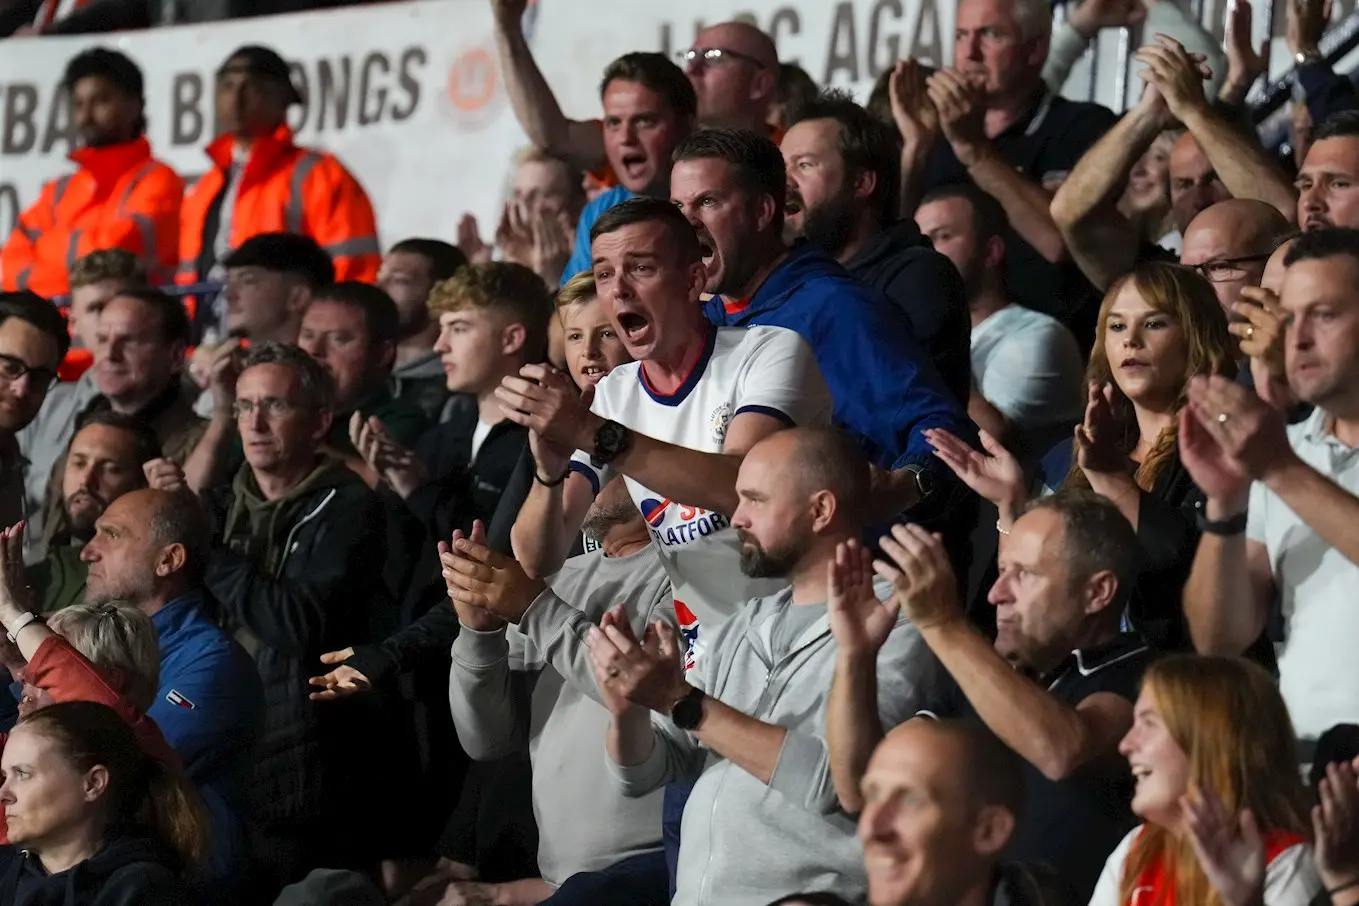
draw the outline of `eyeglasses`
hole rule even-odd
[[[677,52],[676,57],[680,64],[685,66],[700,62],[705,65],[721,66],[740,61],[749,63],[760,69],[765,68],[763,63],[751,56],[736,51],[715,47],[707,48],[694,48]]]
[[[258,400],[238,399],[232,405],[232,415],[238,420],[244,417],[251,417],[258,411],[263,414],[265,419],[271,421],[280,420],[299,410],[303,407],[284,398],[278,397],[265,397]]]
[[[19,358],[5,354],[0,354],[0,377],[11,383],[17,381],[27,374],[31,376],[30,383],[36,389],[46,393],[59,379],[57,372],[51,368],[29,366],[26,362]]]
[[[1224,258],[1214,259],[1195,265],[1182,265],[1189,269],[1195,271],[1209,281],[1214,283],[1221,282],[1242,277],[1245,271],[1244,265],[1269,260],[1270,254],[1259,254],[1234,258]]]

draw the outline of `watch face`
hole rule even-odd
[[[915,476],[918,489],[922,498],[930,495],[934,489],[934,480],[932,475],[927,469],[919,469],[915,471]]]
[[[676,726],[684,730],[689,731],[696,730],[703,717],[703,697],[690,695],[676,703],[672,708],[671,717]]]

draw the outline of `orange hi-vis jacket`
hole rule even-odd
[[[153,281],[168,281],[178,263],[179,220],[184,184],[176,171],[152,157],[150,145],[144,137],[112,146],[82,148],[69,155],[80,169],[45,185],[37,202],[22,213],[0,256],[0,284],[6,292],[25,288],[45,297],[69,293],[69,271],[77,260],[93,251],[120,248],[141,256]]]
[[[365,190],[333,155],[295,145],[291,129],[282,125],[273,135],[254,141],[240,177],[234,208],[221,214],[231,218],[229,248],[237,248],[247,239],[261,233],[288,232],[309,235],[333,258],[336,281],[374,281],[381,261],[374,211]],[[205,149],[214,165],[187,194],[182,211],[177,284],[186,285],[207,279],[213,256],[203,256],[205,242],[210,247],[216,237],[204,235],[209,209],[224,189],[233,158],[234,138],[228,135],[218,138]]]

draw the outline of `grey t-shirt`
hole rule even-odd
[[[826,613],[826,604],[795,605],[791,603],[774,619],[770,632],[772,661],[776,663],[788,654],[800,636],[821,617]]]

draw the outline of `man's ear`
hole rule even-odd
[[[183,569],[187,562],[187,552],[183,544],[173,543],[163,548],[155,564],[155,576],[163,578]]]
[[[755,228],[758,233],[762,233],[769,229],[776,217],[782,213],[779,205],[773,196],[765,194],[759,197],[756,209]]]
[[[507,325],[503,328],[501,336],[501,352],[506,357],[518,354],[524,349],[526,338],[526,330],[523,324],[518,322]]]
[[[288,311],[296,314],[300,317],[310,305],[313,299],[311,288],[300,281],[296,281],[291,287],[285,304]]]
[[[1084,611],[1087,615],[1097,614],[1114,605],[1118,597],[1118,579],[1112,570],[1103,570],[1089,577],[1084,584],[1083,592],[1086,599]]]
[[[372,352],[375,358],[375,372],[382,375],[388,374],[394,366],[396,344],[392,341],[385,341],[374,345]]]
[[[1016,823],[1013,813],[1008,809],[998,805],[990,805],[982,808],[978,814],[973,831],[973,847],[981,855],[994,855],[1003,850],[1010,840]]]
[[[879,183],[878,174],[868,169],[862,169],[855,173],[853,187],[854,197],[861,200],[868,200],[877,191]]]
[[[992,269],[1000,267],[1003,261],[1005,253],[1005,241],[1001,236],[995,235],[986,240],[985,255],[984,259],[987,267]]]
[[[334,416],[334,413],[328,409],[323,409],[318,412],[318,424],[316,429],[312,434],[312,440],[318,445],[324,445],[329,435]]]

